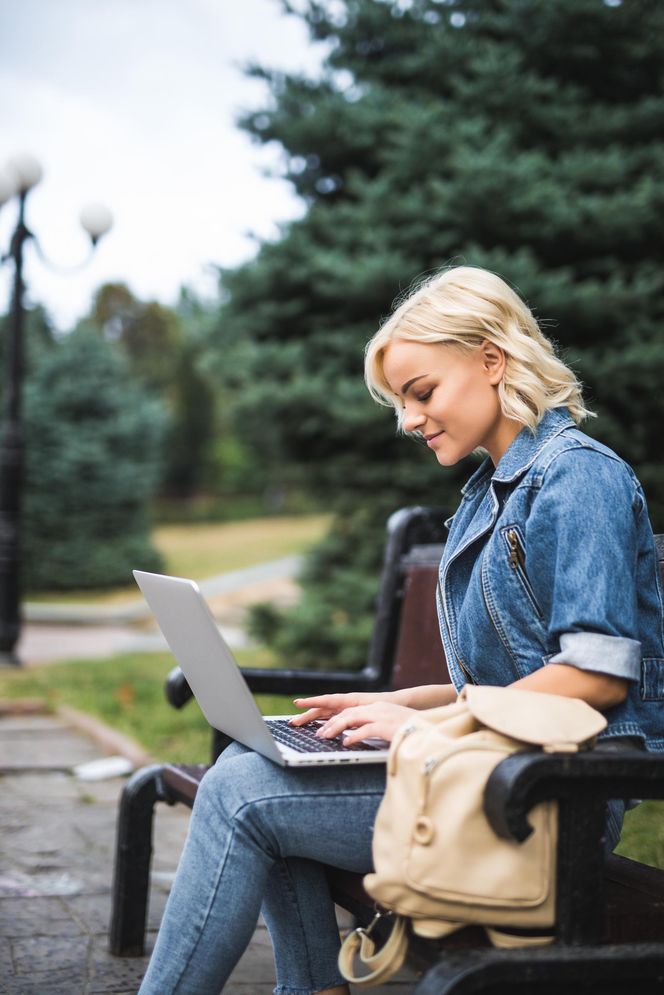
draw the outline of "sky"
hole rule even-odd
[[[288,183],[278,178],[280,149],[255,145],[235,124],[239,111],[265,105],[267,89],[260,81],[247,79],[240,67],[251,59],[273,67],[317,73],[324,53],[310,41],[303,22],[283,12],[277,0],[0,0],[0,167],[14,154],[28,152],[40,161],[45,175],[27,198],[27,223],[56,272],[39,258],[33,245],[26,248],[24,269],[29,303],[44,303],[59,330],[65,331],[88,311],[95,288],[108,281],[125,281],[138,297],[174,304],[183,284],[206,296],[214,294],[217,266],[235,266],[256,252],[256,238],[274,238],[280,223],[302,215],[303,208]],[[88,264],[89,241],[79,223],[80,210],[89,202],[104,202],[115,217],[113,229],[100,242]],[[0,254],[6,254],[16,219],[15,202],[0,209]],[[7,263],[0,274],[0,312],[9,307],[11,266]]]

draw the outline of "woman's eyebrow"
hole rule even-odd
[[[408,391],[413,384],[420,379],[426,376],[428,374],[422,374],[414,377],[409,380],[403,384],[401,388],[401,393],[404,397]]]

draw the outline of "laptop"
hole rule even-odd
[[[385,763],[390,745],[383,740],[371,739],[346,748],[341,737],[330,740],[316,739],[315,733],[321,722],[314,722],[298,727],[289,726],[288,716],[263,717],[231,651],[226,643],[198,586],[194,580],[134,570],[133,574],[173,654],[181,668],[204,715],[210,725],[276,763],[285,766],[315,766],[357,763]]]

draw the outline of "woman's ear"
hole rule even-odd
[[[505,354],[501,348],[488,340],[484,340],[480,346],[482,367],[489,381],[492,385],[496,385],[501,382],[504,375],[506,364],[506,359]]]

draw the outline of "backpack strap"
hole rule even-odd
[[[375,924],[382,916],[378,913],[368,928],[360,927],[348,934],[343,943],[339,954],[338,963],[342,975],[351,983],[359,986],[379,984],[400,970],[405,960],[408,943],[408,939],[406,931],[407,919],[401,916],[395,916],[390,934],[384,945],[376,952],[376,946],[370,934]],[[368,968],[368,973],[363,975],[354,975],[354,961],[357,954],[362,964]]]

